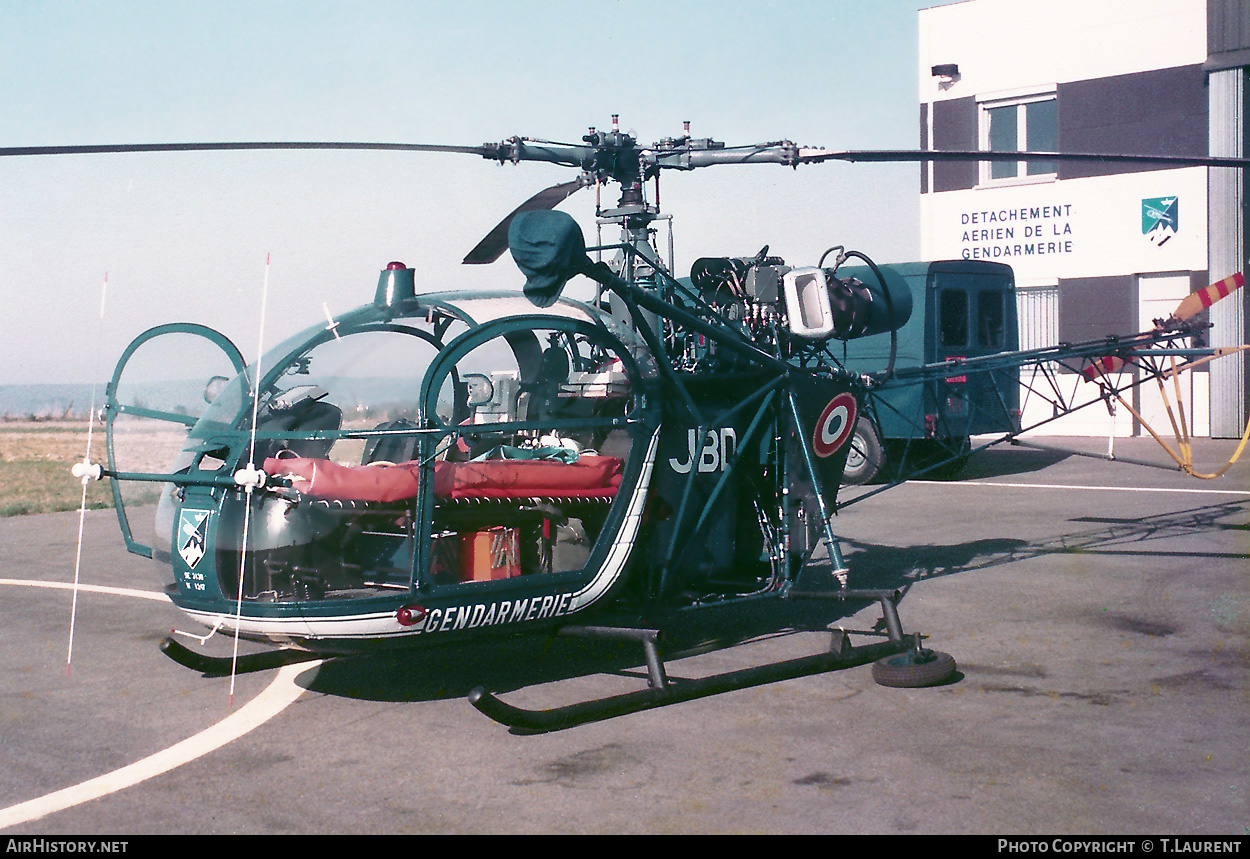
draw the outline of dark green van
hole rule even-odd
[[[893,379],[876,388],[858,424],[843,482],[850,484],[866,483],[881,474],[902,477],[930,468],[925,476],[952,476],[963,464],[971,436],[1019,429],[1019,369],[1013,368],[973,374],[958,374],[926,383]],[[899,329],[893,357],[889,333],[831,344],[830,348],[850,370],[867,374],[1019,349],[1014,275],[1010,266],[987,261],[954,260],[878,266],[892,289],[904,283],[912,296],[911,319]],[[876,278],[870,269],[849,266],[838,269],[838,277],[855,277],[869,284]]]

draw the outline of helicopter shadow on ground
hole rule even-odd
[[[422,649],[358,656],[337,657],[324,663],[306,686],[310,691],[342,697],[379,701],[412,702],[466,697],[477,686],[498,694],[561,680],[604,674],[630,677],[640,690],[648,688],[644,648],[637,642],[612,641],[539,633],[495,637]],[[661,652],[664,659],[671,660],[724,649],[755,640],[803,631],[821,630],[861,609],[867,602],[794,603],[773,599],[738,603],[726,601],[656,623],[638,625],[662,629]],[[670,678],[680,681],[681,673],[669,665]]]
[[[1169,553],[1148,544],[1166,538],[1229,530],[1246,531],[1250,526],[1228,520],[1245,512],[1246,502],[1230,501],[1140,518],[1099,517],[1078,517],[1068,520],[1072,524],[1097,526],[1032,541],[1013,538],[986,538],[955,544],[898,546],[843,539],[848,562],[854,568],[860,586],[867,588],[898,589],[904,596],[914,586],[925,581],[954,574],[971,572],[1028,558],[1078,553],[1131,555],[1155,558]],[[1185,552],[1185,557],[1193,557],[1195,553]]]
[[[584,639],[531,633],[398,652],[336,658],[325,662],[306,686],[312,692],[363,700],[413,702],[466,697],[475,686],[502,693],[556,681],[601,674],[627,675],[645,690],[647,682],[644,653],[639,643]],[[1043,539],[988,538],[950,544],[896,546],[844,539],[855,588],[898,591],[904,604],[911,589],[933,579],[985,569],[1023,559],[1077,552],[1158,555],[1150,543],[1161,538],[1226,529],[1244,530],[1247,526],[1226,521],[1245,512],[1245,502],[1229,502],[1137,519],[1111,520],[1073,519],[1073,525],[1095,525]],[[755,640],[830,628],[872,604],[871,600],[790,600],[758,598],[713,604],[650,624],[663,629],[662,654],[669,659],[726,649]],[[800,586],[821,586],[819,570],[812,582],[800,581]],[[883,633],[886,622],[880,618],[870,629]]]

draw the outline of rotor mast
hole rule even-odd
[[[618,258],[617,272],[631,282],[651,273],[637,270],[636,261],[643,260],[655,269],[666,269],[651,241],[652,224],[660,215],[658,200],[653,204],[646,201],[645,180],[658,175],[653,168],[649,171],[644,167],[643,154],[635,138],[619,130],[619,115],[613,113],[611,132],[600,132],[593,128],[582,139],[595,146],[597,155],[594,176],[596,182],[614,181],[620,184],[620,194],[615,208],[603,209],[597,207],[596,216],[600,224],[618,224],[621,228],[621,243],[636,251],[632,257],[621,254]]]
[[[584,185],[620,184],[620,194],[615,207],[596,211],[600,224],[619,224],[622,230],[621,242],[634,250],[633,258],[624,260],[622,267],[632,265],[632,260],[644,260],[658,269],[667,269],[652,242],[652,223],[667,217],[661,214],[658,198],[658,175],[664,169],[688,170],[717,164],[772,163],[794,166],[800,163],[800,149],[788,140],[742,147],[728,147],[722,142],[707,138],[696,139],[690,136],[690,123],[686,120],[682,137],[664,139],[647,147],[640,146],[634,136],[619,129],[619,115],[613,113],[610,131],[591,127],[582,138],[582,145],[556,143],[517,137],[493,144],[484,144],[481,149],[483,157],[501,162],[537,161],[581,168]],[[646,181],[657,178],[656,200],[647,201]],[[630,281],[645,272],[620,271]]]

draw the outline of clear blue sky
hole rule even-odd
[[[542,0],[291,2],[129,2],[125,0],[0,0],[0,146],[136,142],[324,140],[477,144],[520,135],[575,142],[591,126],[606,128],[613,113],[645,143],[680,134],[685,119],[694,133],[734,145],[781,139],[831,148],[912,148],[918,144],[917,11],[940,0]],[[378,270],[394,258],[410,264],[428,289],[520,285],[522,279],[507,256],[490,267],[461,267],[462,256],[509,210],[542,187],[574,177],[562,168],[535,164],[501,166],[465,155],[317,152],[61,155],[0,160],[0,384],[81,381],[105,377],[131,337],[164,321],[196,321],[218,328],[254,357],[265,259],[271,255],[268,344],[322,317],[323,301],[335,313],[371,300]],[[795,265],[814,264],[824,248],[843,243],[884,262],[914,258],[918,251],[918,167],[831,164],[792,170],[772,164],[664,174],[661,204],[674,216],[679,275],[700,255],[753,255],[764,243]],[[563,205],[593,238],[594,194],[584,190]],[[109,284],[102,339],[96,312],[106,271]]]

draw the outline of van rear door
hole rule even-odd
[[[944,261],[933,263],[929,271],[927,287],[933,354],[927,358],[932,363],[1016,350],[1019,346],[1013,272],[1009,266],[984,261]],[[963,438],[978,434],[1009,431],[1013,429],[1019,401],[1019,372],[1017,368],[970,374],[955,372],[941,383],[932,386],[926,412],[931,417],[936,435],[943,438]]]

